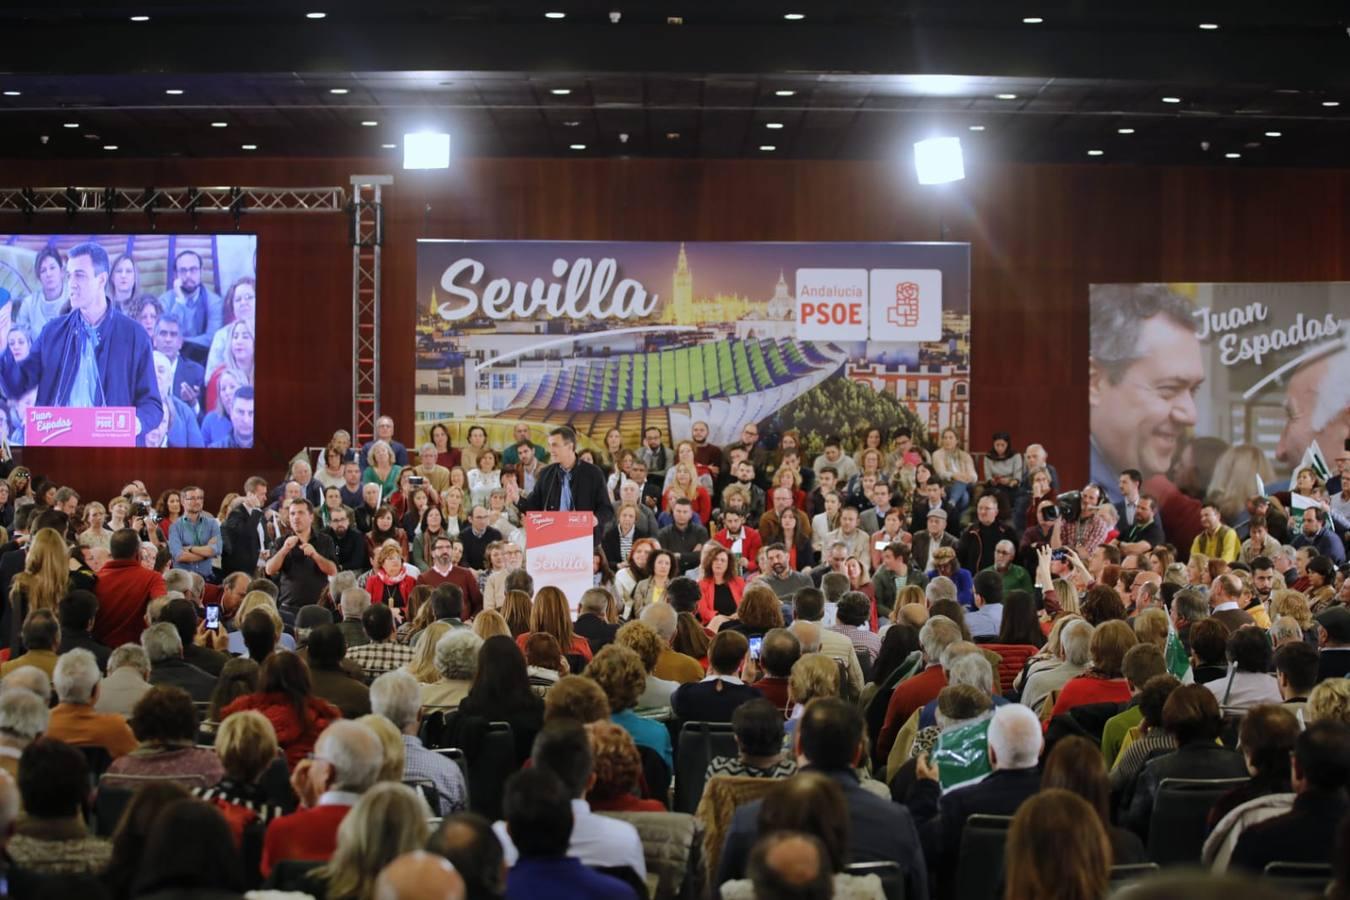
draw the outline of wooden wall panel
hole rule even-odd
[[[1069,484],[1086,477],[1086,289],[1092,282],[1166,280],[1330,280],[1346,278],[1350,247],[1350,181],[1343,172],[1104,166],[996,166],[942,190],[919,188],[902,166],[876,162],[617,160],[526,160],[463,160],[447,173],[394,173],[396,182],[386,195],[383,344],[383,409],[404,423],[411,419],[414,243],[418,237],[522,239],[695,240],[962,240],[972,242],[973,444],[983,450],[992,431],[1010,429],[1017,444],[1040,440]],[[248,452],[27,450],[26,463],[107,497],[135,472],[145,477],[152,490],[198,480],[215,499],[256,471],[275,478],[289,455],[301,445],[319,443],[350,419],[350,253],[344,216],[246,216],[243,227],[260,235],[259,446]],[[95,184],[186,184],[345,185],[351,173],[390,172],[389,160],[264,160],[179,160],[52,164],[18,161],[0,166],[6,185]],[[103,231],[103,219],[42,216],[28,226],[19,217],[0,217],[0,230]],[[118,231],[145,229],[145,222],[128,217],[114,223]],[[202,218],[201,228],[229,229],[227,218]],[[191,225],[165,217],[159,228],[181,230]]]

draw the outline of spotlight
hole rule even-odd
[[[404,138],[404,155],[403,168],[408,169],[445,169],[449,167],[450,145],[450,135],[446,133],[428,131],[406,134]]]
[[[939,137],[919,141],[914,144],[914,156],[917,178],[920,184],[941,184],[961,180],[965,178],[962,147],[959,138],[951,137]]]

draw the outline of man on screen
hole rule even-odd
[[[1312,360],[1299,367],[1289,379],[1286,390],[1285,407],[1287,418],[1277,449],[1277,460],[1291,468],[1300,466],[1305,453],[1315,439],[1324,458],[1335,459],[1345,446],[1350,434],[1350,349],[1340,349],[1333,353]],[[1339,484],[1328,484],[1328,491],[1338,490]]]
[[[173,367],[171,393],[194,410],[199,409],[198,402],[204,390],[205,377],[203,366],[182,356],[183,338],[181,323],[176,313],[166,313],[160,317],[155,327],[154,349],[164,355]]]
[[[159,298],[165,314],[176,316],[181,324],[182,336],[187,342],[203,349],[208,349],[216,332],[223,324],[223,299],[208,289],[202,281],[203,269],[201,257],[194,251],[186,250],[177,254],[174,261],[174,279],[172,287]]]
[[[210,445],[214,448],[227,449],[240,448],[252,448],[254,438],[254,410],[255,406],[254,389],[247,385],[237,389],[230,415],[231,429],[224,439]]]
[[[1206,378],[1191,305],[1164,285],[1108,285],[1095,288],[1091,300],[1089,386],[1091,442],[1091,480],[1103,486],[1113,503],[1122,501],[1118,485],[1119,473],[1126,469],[1139,470],[1145,478],[1168,470],[1181,437],[1197,423],[1195,393]]]
[[[96,243],[83,243],[71,249],[67,265],[71,311],[48,322],[23,361],[16,361],[10,349],[0,353],[0,384],[8,397],[17,398],[36,387],[38,406],[99,407],[135,407],[137,421],[137,445],[144,445],[144,434],[159,426],[164,414],[153,363],[151,344],[142,326],[109,305],[105,291],[110,265],[106,251]],[[0,340],[7,346],[11,323],[8,310],[0,310]]]

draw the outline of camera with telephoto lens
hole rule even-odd
[[[1060,518],[1067,522],[1075,522],[1082,516],[1082,500],[1081,493],[1077,491],[1070,491],[1057,495],[1056,502]]]

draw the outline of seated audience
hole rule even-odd
[[[634,709],[646,686],[646,672],[638,655],[627,647],[611,644],[601,650],[586,668],[584,675],[597,683],[605,693],[611,712],[610,719],[630,733],[638,747],[646,747],[660,755],[669,770],[673,770],[673,752],[670,733],[662,722],[639,716]]]
[[[1123,662],[1126,652],[1138,643],[1132,627],[1118,619],[1110,619],[1095,626],[1089,646],[1091,665],[1084,674],[1072,679],[1065,684],[1051,712],[1051,717],[1058,716],[1080,705],[1111,702],[1123,705],[1130,700],[1130,689],[1123,675]]]
[[[367,638],[367,642],[348,648],[346,659],[360,666],[364,672],[368,682],[385,673],[407,665],[412,661],[415,651],[412,646],[394,640],[394,616],[390,607],[383,603],[374,603],[367,607],[360,618]]]
[[[71,590],[58,604],[58,616],[61,636],[59,653],[64,653],[76,648],[88,649],[95,656],[101,671],[107,671],[107,665],[112,649],[93,638],[92,630],[99,607],[98,599],[92,592],[84,590]]]
[[[38,875],[75,874],[95,875],[101,872],[110,861],[111,847],[107,841],[90,835],[86,825],[91,797],[89,768],[83,753],[75,747],[49,735],[33,741],[23,752],[19,761],[17,782],[24,815],[13,826],[14,830],[5,847],[9,862],[15,868]],[[73,651],[87,655],[90,668],[95,666],[93,656],[86,651]]]
[[[278,743],[284,752],[288,767],[293,770],[316,748],[316,739],[330,724],[343,716],[335,706],[314,694],[308,668],[296,654],[288,651],[270,654],[261,667],[256,692],[238,697],[221,711],[222,720],[242,710],[256,710],[266,716],[273,726]]]
[[[395,783],[381,783],[371,787],[360,796],[338,825],[336,847],[326,864],[305,874],[301,887],[312,894],[336,900],[362,900],[374,897],[375,884],[383,868],[402,854],[423,848],[429,833],[422,805],[416,793],[406,785]]]
[[[784,718],[782,709],[762,697],[749,700],[736,708],[730,717],[738,752],[736,757],[718,756],[710,759],[705,776],[705,782],[718,775],[738,777],[786,778],[798,771],[794,755],[784,752]]]
[[[664,645],[652,671],[653,677],[664,681],[685,684],[701,680],[704,676],[704,668],[699,662],[698,658],[676,650],[671,646],[679,631],[679,619],[682,614],[677,612],[673,602],[649,605],[641,614],[639,621],[657,633]],[[671,600],[677,599],[680,593],[696,587],[689,579],[677,579],[670,585]]]
[[[177,629],[170,622],[162,621],[149,627],[142,633],[141,643],[151,664],[150,685],[179,687],[187,692],[193,701],[205,703],[209,700],[216,683],[216,678],[188,663],[183,657],[184,648]]]
[[[135,705],[151,688],[149,681],[151,666],[143,647],[138,644],[126,644],[113,650],[107,661],[107,674],[100,683],[95,709],[99,713],[115,713],[129,718]]]
[[[215,735],[214,747],[223,771],[223,777],[212,786],[193,789],[193,795],[216,807],[227,820],[236,847],[241,847],[245,829],[263,828],[294,806],[295,801],[289,786],[283,780],[279,786],[266,776],[280,760],[275,733],[268,719],[259,712],[250,710],[234,714],[221,724]]]
[[[138,748],[112,762],[99,784],[119,784],[131,788],[135,788],[135,781],[119,781],[119,776],[172,778],[187,788],[208,787],[218,782],[224,774],[219,758],[213,750],[195,746],[199,722],[192,699],[181,687],[157,686],[144,695],[136,705],[129,723],[140,744]]]
[[[313,693],[337,707],[344,718],[355,719],[371,711],[369,691],[363,677],[354,676],[351,669],[344,665],[346,658],[346,646],[344,636],[339,626],[330,622],[313,629],[309,634],[304,652],[307,657]]]
[[[641,799],[639,789],[643,771],[642,760],[636,745],[626,730],[610,722],[598,721],[585,725],[594,758],[594,780],[585,797],[593,810],[605,812],[664,812],[667,807],[658,799]]]
[[[0,678],[22,667],[29,666],[40,669],[50,677],[53,673],[57,662],[61,638],[60,628],[56,616],[51,610],[38,608],[33,610],[23,622],[21,632],[25,652],[0,665]],[[18,610],[11,610],[14,615]]]
[[[535,737],[543,724],[543,702],[530,688],[525,658],[513,639],[499,635],[484,641],[479,651],[477,666],[472,686],[458,707],[462,716],[476,716],[488,721],[504,721],[511,725],[516,745],[517,763],[523,763],[528,757]]]
[[[211,806],[195,799],[182,799],[168,805],[153,821],[145,846],[144,863],[137,875],[133,892],[136,897],[154,900],[239,896],[245,887],[242,861],[231,841],[229,827],[221,814]]]
[[[86,650],[77,649],[61,656],[52,678],[59,703],[51,710],[46,737],[79,747],[101,747],[114,759],[134,750],[138,742],[122,715],[95,712],[94,705],[98,698],[100,683],[99,671],[93,654]]]
[[[0,690],[0,768],[13,777],[17,777],[19,760],[23,750],[47,730],[49,713],[46,701],[30,691],[21,689]]]
[[[402,781],[431,784],[436,796],[435,810],[437,815],[444,816],[467,808],[465,779],[459,766],[447,757],[428,750],[417,735],[420,719],[420,691],[416,680],[405,671],[393,671],[376,678],[370,689],[370,699],[374,713],[389,720],[401,733],[405,751],[405,760]]]
[[[1009,900],[1028,898],[1054,898],[1058,900],[1099,900],[1107,894],[1113,857],[1111,844],[1105,828],[1087,800],[1067,790],[1050,788],[1029,799],[1019,807],[1009,830],[1005,854],[1004,899]],[[1055,846],[1055,853],[1045,853],[1045,847]]]
[[[451,709],[457,708],[470,691],[476,676],[479,652],[483,641],[468,628],[452,628],[438,639],[434,651],[434,665],[439,678],[431,683],[422,682],[421,697],[423,706]],[[423,638],[424,643],[433,637],[430,633]]]
[[[764,697],[759,690],[744,683],[739,676],[749,651],[749,645],[745,636],[739,632],[724,630],[713,639],[709,649],[710,674],[700,682],[679,687],[671,697],[671,710],[676,719],[682,721],[730,722],[734,711],[745,702]]]
[[[638,708],[649,708],[670,707],[672,694],[682,685],[676,682],[658,678],[654,673],[663,653],[669,650],[668,646],[652,628],[640,621],[633,621],[625,624],[621,627],[614,643],[632,650],[638,655],[647,674],[644,690],[637,703]]]
[[[1144,845],[1138,836],[1127,829],[1112,825],[1111,817],[1111,793],[1107,770],[1100,750],[1090,741],[1075,734],[1060,740],[1046,758],[1041,780],[1041,790],[1064,789],[1085,799],[1096,813],[1098,820],[1107,833],[1112,851],[1111,857],[1114,865],[1145,863],[1149,861]]]

